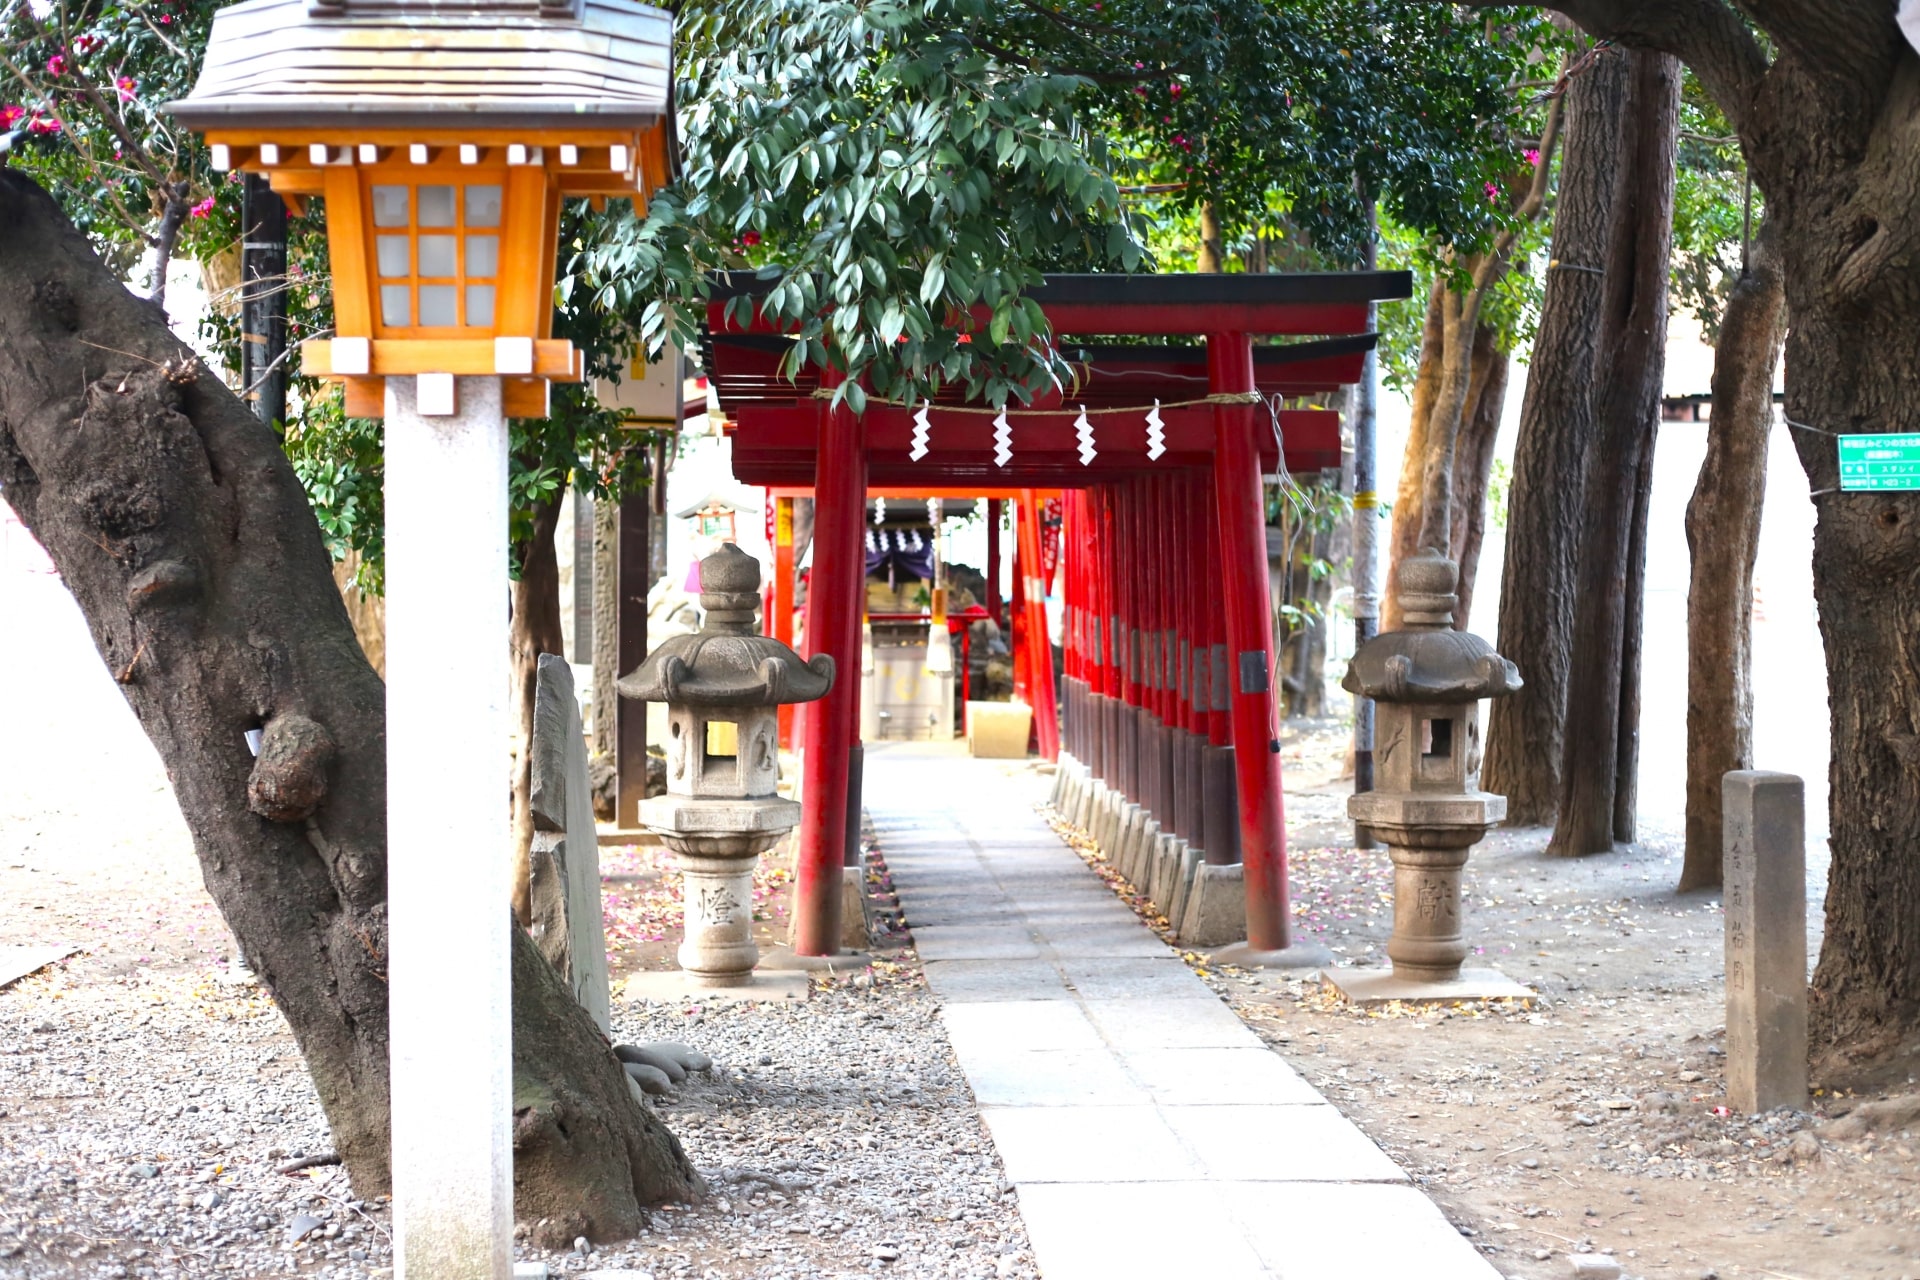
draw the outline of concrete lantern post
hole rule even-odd
[[[1376,701],[1374,790],[1350,797],[1348,815],[1386,841],[1395,871],[1395,915],[1388,951],[1393,971],[1328,970],[1329,980],[1355,1002],[1397,999],[1452,999],[1531,995],[1530,991],[1491,969],[1462,969],[1468,951],[1460,918],[1460,878],[1470,850],[1505,814],[1505,797],[1480,791],[1479,700],[1513,692],[1522,686],[1516,667],[1478,636],[1452,629],[1458,566],[1436,550],[1424,549],[1402,561],[1396,577],[1406,625],[1368,640],[1356,653],[1342,684],[1347,691]]]
[[[801,804],[777,795],[778,707],[822,698],[834,684],[835,662],[827,653],[806,661],[780,640],[756,633],[761,569],[757,560],[729,542],[700,562],[701,603],[707,614],[700,632],[668,639],[617,684],[621,697],[668,704],[667,794],[640,803],[640,822],[659,833],[684,871],[685,936],[678,953],[681,967],[709,987],[746,984],[759,957],[751,928],[752,872],[760,854],[800,821]]]

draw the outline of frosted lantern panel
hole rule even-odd
[[[497,274],[499,237],[490,235],[468,235],[466,241],[465,276],[470,279],[494,278]]]
[[[490,285],[472,285],[466,287],[466,325],[473,327],[491,327],[494,322],[494,287]]]
[[[457,275],[456,258],[456,237],[449,235],[422,235],[419,239],[419,276],[427,278],[453,278]]]
[[[382,277],[405,277],[409,275],[409,263],[411,242],[409,237],[404,235],[382,235],[377,237],[377,254],[379,273]]]
[[[388,327],[403,327],[411,324],[411,291],[407,285],[382,285],[380,289],[382,324]]]
[[[410,224],[409,205],[410,187],[377,185],[372,188],[374,223],[375,227],[406,227]]]
[[[457,290],[452,286],[422,285],[419,290],[419,324],[426,327],[452,327],[457,325],[456,302]]]
[[[501,223],[502,189],[499,185],[472,185],[464,188],[465,210],[464,225],[470,228],[487,227],[498,227]],[[474,272],[469,268],[470,274],[482,274]]]
[[[419,187],[418,225],[422,227],[451,227],[455,225],[454,190],[452,186],[435,185]]]

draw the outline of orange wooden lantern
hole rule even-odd
[[[630,196],[642,203],[670,178],[671,17],[661,10],[623,0],[468,0],[450,5],[406,0],[254,0],[221,10],[214,19],[202,73],[191,95],[168,108],[186,126],[207,135],[216,168],[261,171],[291,203],[320,196],[327,204],[336,336],[302,344],[305,371],[345,381],[349,415],[382,416],[386,376],[417,375],[423,407],[443,392],[449,404],[455,375],[500,375],[507,416],[545,417],[550,382],[581,379],[582,353],[551,335],[559,205],[563,195]]]

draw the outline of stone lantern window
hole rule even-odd
[[[699,632],[667,639],[617,685],[621,696],[668,704],[667,794],[643,801],[639,816],[675,853],[685,876],[685,938],[678,954],[682,968],[714,987],[745,984],[759,956],[751,929],[752,873],[758,857],[799,821],[800,804],[777,795],[777,713],[779,705],[816,700],[829,691],[835,675],[832,657],[823,654],[806,663],[788,645],[756,631],[760,576],[759,562],[730,543],[699,562],[705,622]]]

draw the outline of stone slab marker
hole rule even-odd
[[[530,936],[604,1034],[610,1034],[610,997],[598,858],[598,845],[585,740],[571,670],[562,656],[545,654],[539,656],[531,753],[531,806],[534,828],[530,875],[532,918]]]
[[[1733,771],[1723,776],[1725,960],[1728,1104],[1736,1112],[1754,1113],[1781,1106],[1805,1108],[1808,1092],[1806,901],[1803,780],[1794,775],[1761,771]]]

